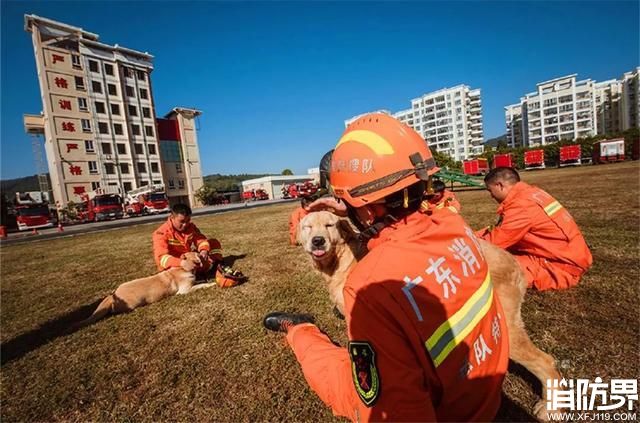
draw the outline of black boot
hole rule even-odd
[[[314,317],[307,314],[300,314],[280,312],[273,312],[266,315],[263,320],[264,327],[273,331],[287,332],[293,326],[304,323],[315,323]]]

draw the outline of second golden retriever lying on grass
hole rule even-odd
[[[170,296],[189,293],[195,290],[215,286],[215,282],[195,284],[195,277],[194,272],[197,266],[202,264],[201,260],[197,253],[191,252],[183,255],[183,267],[169,269],[148,277],[138,279],[123,283],[116,289],[114,293],[106,297],[98,306],[90,317],[73,326],[77,328],[87,326],[111,314],[118,314],[131,311],[139,307],[154,303]]]
[[[536,347],[527,335],[521,315],[521,308],[526,290],[526,280],[516,260],[507,252],[483,240],[478,240],[490,271],[492,281],[507,319],[510,345],[510,358],[525,367],[542,382],[543,399],[537,403],[533,411],[540,420],[548,420],[549,416],[546,407],[546,379],[561,379],[553,358]],[[342,314],[344,306],[343,288],[349,273],[358,260],[366,253],[352,228],[348,222],[327,211],[309,213],[300,221],[298,232],[298,239],[304,249],[312,258],[313,267],[321,273],[327,284],[331,300]]]

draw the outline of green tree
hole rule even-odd
[[[293,175],[293,174],[292,170],[291,170],[287,168],[282,171],[281,175]]]

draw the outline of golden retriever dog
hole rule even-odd
[[[76,324],[73,328],[80,328],[94,323],[110,314],[118,314],[132,311],[137,308],[160,301],[171,296],[190,293],[195,290],[214,286],[216,282],[195,284],[195,269],[203,263],[198,254],[193,251],[182,256],[185,263],[183,267],[173,268],[166,270],[151,276],[126,282],[120,285],[113,294],[106,297],[98,306],[90,317]]]
[[[552,413],[556,419],[559,413],[546,411],[547,394],[546,379],[561,379],[553,358],[536,347],[526,332],[521,315],[521,308],[527,288],[525,277],[517,262],[510,253],[484,240],[478,240],[490,271],[494,287],[506,316],[510,345],[510,358],[525,367],[542,382],[543,399],[537,403],[533,411],[538,418],[544,421],[550,419]],[[304,249],[312,258],[313,267],[322,274],[327,284],[331,300],[342,314],[344,307],[343,287],[350,271],[357,262],[366,253],[351,225],[345,220],[328,211],[311,212],[301,220],[298,231],[298,240]]]

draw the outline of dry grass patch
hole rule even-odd
[[[337,342],[345,344],[344,323],[334,318],[320,278],[313,273],[302,250],[288,246],[287,217],[294,207],[293,203],[194,218],[205,234],[218,237],[238,268],[250,277],[250,282],[237,288],[205,290],[166,300],[63,336],[61,330],[69,320],[91,312],[91,307],[122,282],[155,272],[150,240],[155,224],[2,248],[1,259],[2,420],[9,421],[107,421],[118,420],[155,421],[328,421],[334,417],[308,388],[293,355],[279,335],[268,333],[260,326],[263,315],[275,309],[315,313],[320,326]],[[639,377],[638,312],[640,261],[638,162],[621,164],[523,173],[525,179],[550,191],[572,212],[593,249],[595,265],[577,288],[564,292],[528,293],[523,316],[535,343],[556,357],[566,377]],[[531,388],[540,389],[522,369],[514,369],[505,382],[506,400],[500,418],[507,420],[526,420],[536,398]],[[485,191],[459,192],[465,218],[476,229],[494,220],[495,205]]]

